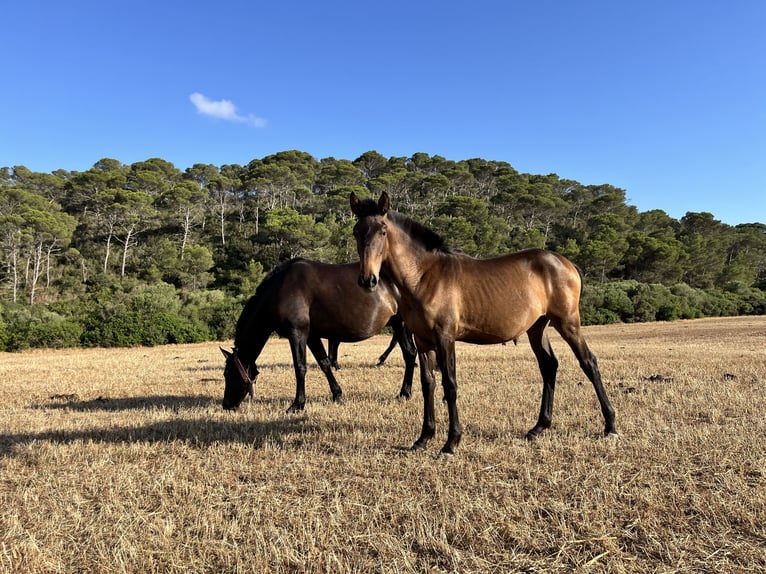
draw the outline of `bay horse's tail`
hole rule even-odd
[[[572,262],[579,275],[580,279],[580,291],[579,298],[581,301],[584,290],[584,282],[585,276],[583,271],[580,266]]]

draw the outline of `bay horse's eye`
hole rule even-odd
[[[386,235],[387,231],[387,227],[385,224],[381,226],[380,233],[382,235]]]

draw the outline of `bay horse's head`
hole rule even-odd
[[[350,198],[351,208],[358,220],[354,227],[353,232],[357,245],[357,249],[360,262],[360,273],[358,281],[359,285],[371,291],[375,289],[379,280],[381,267],[388,254],[387,228],[388,224],[387,217],[390,205],[388,193],[383,192],[377,204],[372,200],[359,200],[352,191]]]
[[[248,395],[252,398],[254,395],[254,388],[258,375],[258,370],[254,362],[250,364],[243,362],[234,349],[230,352],[220,348],[226,360],[224,372],[225,385],[224,394],[222,405],[225,410],[237,410],[246,396]]]

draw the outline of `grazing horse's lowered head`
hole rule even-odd
[[[224,373],[225,383],[224,397],[222,403],[224,410],[237,410],[246,396],[254,397],[254,387],[259,373],[257,367],[254,362],[248,363],[241,360],[237,353],[237,349],[234,349],[230,352],[220,347],[220,349],[226,360]]]

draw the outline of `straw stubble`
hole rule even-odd
[[[237,413],[222,412],[222,360],[215,344],[110,350],[38,351],[0,355],[0,571],[159,572],[544,572],[581,570],[618,572],[757,571],[766,567],[766,499],[765,479],[766,317],[589,327],[585,334],[597,357],[617,416],[619,441],[601,439],[603,424],[595,394],[560,338],[552,336],[560,363],[553,427],[531,445],[522,438],[536,420],[542,386],[529,344],[486,347],[457,345],[459,404],[466,435],[453,459],[436,456],[446,434],[446,408],[437,406],[437,436],[425,452],[407,450],[421,430],[422,402],[418,383],[411,401],[396,400],[404,364],[395,352],[383,368],[372,366],[389,339],[385,335],[339,349],[345,402],[334,405],[322,373],[313,365],[307,377],[307,410],[294,416],[285,413],[295,391],[287,341],[273,339],[260,357],[256,399]]]

